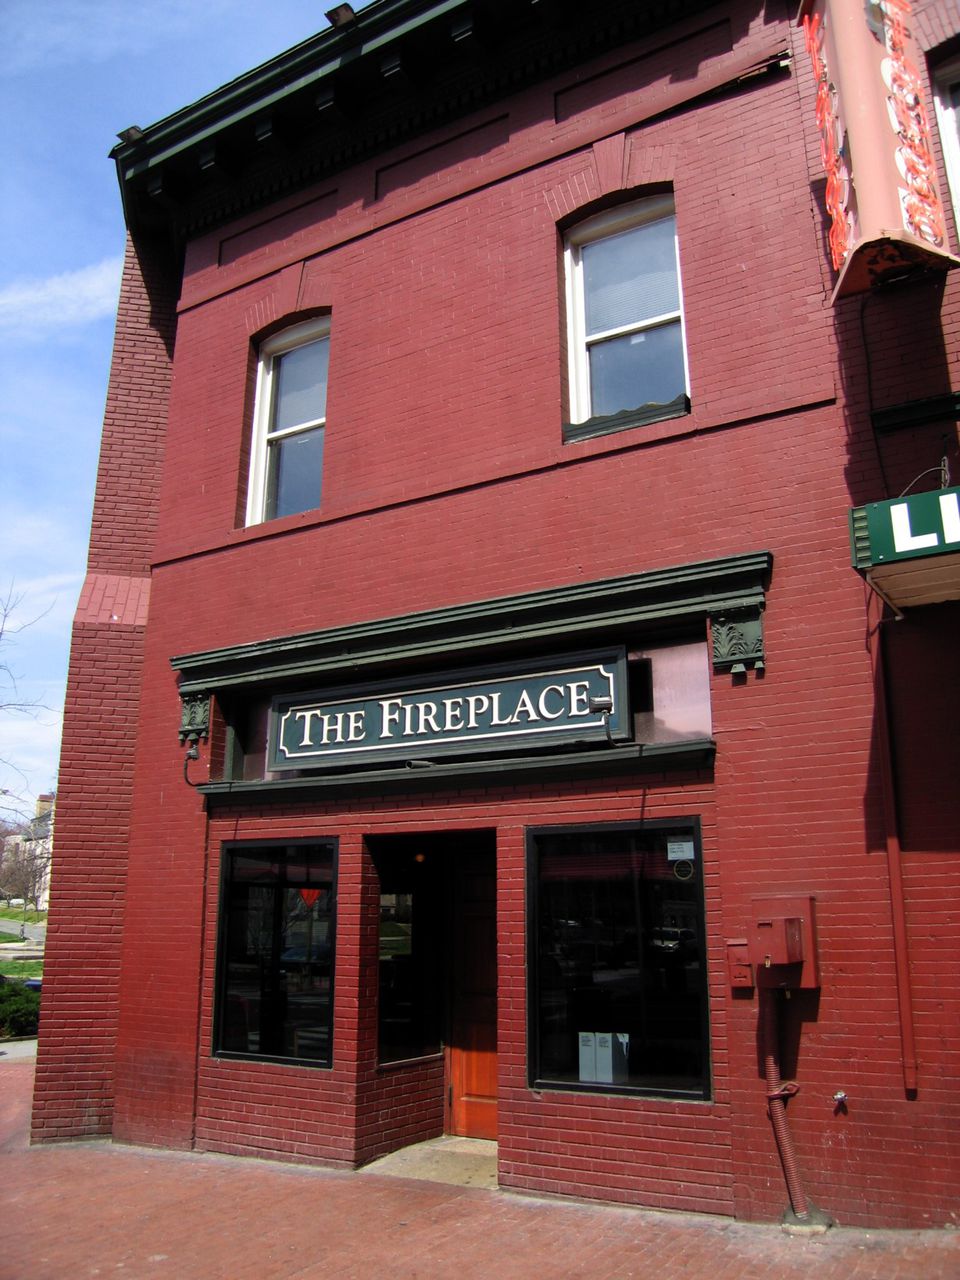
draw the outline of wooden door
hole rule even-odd
[[[483,851],[454,850],[453,854],[450,1032],[447,1049],[448,1097],[447,1132],[465,1137],[497,1139],[497,1025],[496,898],[495,850]]]

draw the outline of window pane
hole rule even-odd
[[[637,333],[603,341],[589,348],[591,411],[594,416],[602,416],[648,404],[667,404],[686,391],[680,321],[676,321]]]
[[[664,743],[711,737],[712,730],[710,691],[710,665],[706,642],[696,642],[630,651],[631,667],[649,664],[649,706],[634,710],[634,740],[644,743]]]
[[[597,1088],[632,1087],[652,1092],[704,1094],[707,1080],[704,967],[700,898],[693,833],[687,828],[541,835],[535,839],[538,853],[538,920],[535,1009],[539,1062],[533,1064],[534,1079]],[[690,859],[672,860],[687,851]]]
[[[674,238],[675,217],[671,216],[585,245],[582,250],[586,328],[587,336],[678,311],[680,306]]]
[[[271,519],[314,509],[320,505],[324,431],[322,427],[306,431],[272,442],[269,448],[267,490],[265,519]]]
[[[324,418],[326,397],[329,354],[329,338],[324,338],[286,352],[275,360],[276,388],[272,430],[279,430]]]
[[[442,935],[443,920],[442,861],[430,857],[418,863],[405,844],[392,847],[388,844],[374,854],[381,885],[379,939],[378,1030],[380,1063],[394,1062],[440,1052],[440,1033],[443,992]]]
[[[333,850],[329,845],[274,851],[229,854],[224,905],[224,950],[219,993],[219,1052],[270,1057],[286,1057],[326,1063],[331,1061],[333,954]]]

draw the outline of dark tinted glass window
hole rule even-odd
[[[393,1062],[439,1052],[445,972],[443,962],[444,878],[445,860],[438,856],[430,842],[389,838],[381,842],[371,841],[380,882],[378,1026],[380,1063]]]
[[[275,846],[267,845],[228,849],[224,855],[220,979],[218,994],[217,1052],[249,1056],[298,1059],[329,1066],[332,1060],[332,1029],[334,937],[334,844],[330,842],[305,845]]]
[[[695,827],[677,825],[534,833],[531,838],[531,877],[536,906],[531,959],[531,1080],[574,1088],[706,1096],[708,1085],[705,974],[699,852]]]

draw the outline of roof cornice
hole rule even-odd
[[[373,0],[348,25],[325,30],[149,127],[129,131],[110,153],[117,167],[126,221],[131,230],[161,233],[179,242],[472,111],[486,103],[708,7],[702,0],[596,0],[587,8],[573,0]]]

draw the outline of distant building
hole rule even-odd
[[[335,26],[153,126],[125,130],[114,152],[129,235],[86,581],[75,618],[34,1116],[35,1140],[90,1136],[352,1167],[441,1132],[496,1138],[503,1187],[758,1219],[833,1215],[845,1224],[928,1225],[952,1221],[960,1195],[958,927],[960,776],[957,231],[960,8],[955,0],[813,0],[801,12],[771,1],[380,0],[359,11],[337,5]]]
[[[9,897],[23,898],[39,910],[46,910],[48,906],[53,839],[53,827],[56,798],[55,794],[42,794],[37,798],[35,816],[2,840],[3,867],[10,873],[1,888],[8,892]]]

